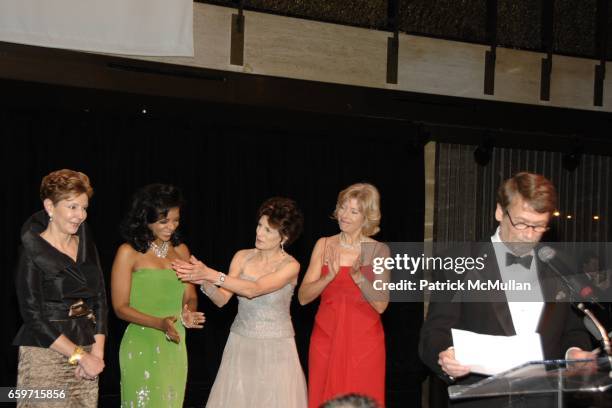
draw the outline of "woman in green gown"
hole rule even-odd
[[[187,353],[185,345],[185,328],[202,328],[205,319],[203,313],[197,311],[197,296],[193,285],[184,283],[177,279],[171,267],[172,260],[189,260],[190,254],[186,245],[180,242],[177,230],[179,223],[182,200],[179,190],[172,185],[152,184],[141,189],[135,194],[130,210],[122,224],[122,235],[127,242],[121,245],[117,251],[112,270],[111,286],[113,307],[117,316],[130,323],[126,329],[119,350],[121,381],[121,407],[182,407],[187,376]]]

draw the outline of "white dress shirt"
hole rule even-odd
[[[529,283],[532,291],[524,292],[505,291],[512,320],[516,334],[528,333],[532,333],[536,332],[542,312],[544,304],[539,280],[538,279],[536,258],[533,250],[526,255],[532,255],[532,260],[530,270],[519,264],[514,264],[506,267],[506,257],[508,253],[512,253],[506,245],[500,239],[498,227],[495,233],[491,238],[494,248],[501,276],[503,282],[506,283],[512,280],[523,283]],[[524,301],[513,301],[513,299],[521,299]]]

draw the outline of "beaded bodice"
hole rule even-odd
[[[287,284],[279,290],[250,299],[242,296],[238,296],[239,300],[238,313],[231,327],[231,331],[246,337],[261,338],[276,338],[293,337],[294,333],[290,313],[290,306],[294,288],[293,284]],[[241,279],[255,280],[254,278],[241,274]]]

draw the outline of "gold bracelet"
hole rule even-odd
[[[71,365],[77,365],[79,361],[80,361],[84,354],[84,350],[81,346],[76,346],[71,356],[69,357],[68,362]]]

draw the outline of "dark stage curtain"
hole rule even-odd
[[[437,147],[435,239],[441,242],[480,240],[489,237],[495,230],[497,223],[494,217],[496,205],[496,192],[500,183],[520,171],[528,171],[543,174],[555,184],[558,192],[559,217],[553,218],[550,231],[544,236],[543,241],[608,242],[612,236],[612,224],[609,219],[609,201],[612,194],[612,157],[596,155],[579,155],[572,159],[560,152],[550,152],[496,147],[491,151],[489,163],[485,166],[478,165],[474,160],[473,154],[477,146],[439,143]]]
[[[1,207],[3,238],[0,248],[3,262],[2,284],[4,327],[3,331],[2,385],[14,385],[16,368],[16,348],[9,345],[20,324],[14,291],[13,269],[18,248],[20,226],[29,215],[42,207],[38,195],[38,186],[43,175],[60,168],[78,169],[89,175],[95,190],[88,221],[93,229],[108,283],[114,252],[121,242],[117,228],[133,192],[143,185],[154,182],[173,183],[182,188],[187,204],[182,214],[181,227],[187,244],[193,253],[215,268],[226,270],[235,250],[253,246],[256,210],[263,200],[274,195],[285,195],[297,200],[305,214],[304,234],[289,250],[302,264],[302,277],[308,264],[310,252],[318,236],[336,234],[337,226],[331,217],[338,191],[356,181],[370,181],[379,188],[382,196],[382,230],[377,238],[384,241],[421,241],[423,237],[424,195],[423,150],[399,138],[391,139],[374,134],[357,136],[348,128],[343,132],[308,134],[298,131],[277,131],[241,126],[239,121],[198,120],[193,117],[157,116],[31,108],[0,108],[1,161],[3,197]],[[422,321],[422,304],[392,304],[384,316],[388,347],[388,406],[419,406],[422,369],[416,353],[419,331]],[[207,322],[203,331],[191,331],[188,336],[189,374],[186,406],[203,406],[215,377],[229,329],[236,312],[236,301],[220,310],[201,295],[199,307],[207,313]],[[101,378],[101,406],[117,406],[119,390],[118,348],[125,325],[111,313],[106,352],[107,367]],[[292,309],[298,347],[305,371],[310,332],[317,305],[302,307],[295,300]]]

